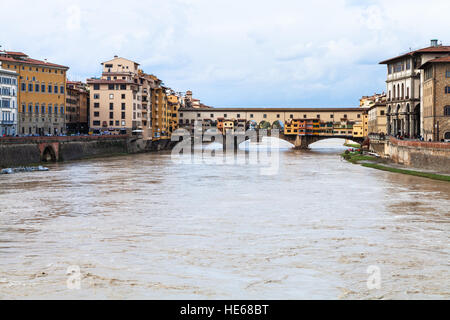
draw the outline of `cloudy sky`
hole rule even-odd
[[[437,38],[446,44],[450,44],[450,1],[396,0],[363,1],[347,0],[324,1],[282,0],[273,1],[259,0],[171,0],[145,1],[139,0],[115,1],[82,0],[64,1],[53,0],[27,1],[2,1],[1,8],[3,13],[0,24],[0,43],[2,49],[25,52],[32,57],[70,66],[69,78],[80,81],[101,73],[100,63],[118,55],[139,62],[145,72],[157,75],[169,86],[178,91],[193,90],[194,96],[201,99],[203,103],[213,106],[355,106],[361,96],[383,91],[385,87],[385,68],[377,62],[412,49],[428,46],[430,39]]]

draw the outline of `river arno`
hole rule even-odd
[[[260,176],[258,167],[247,165],[230,166],[179,164],[172,162],[170,153],[137,155],[50,165],[49,171],[0,176],[0,298],[109,299],[113,298],[162,299],[389,299],[450,298],[449,234],[450,210],[450,183],[443,182],[379,171],[341,161],[336,152],[290,151],[281,153],[279,174],[272,176]],[[69,266],[80,267],[81,289],[67,288]],[[368,269],[379,268],[381,279],[380,289],[368,290]]]

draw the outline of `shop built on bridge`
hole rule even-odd
[[[368,125],[367,112],[361,108],[211,108],[193,109],[181,109],[179,115],[179,122],[180,128],[188,129],[193,133],[196,126],[201,128],[204,133],[208,130],[215,129],[224,135],[236,133],[241,141],[242,131],[253,130],[266,130],[270,133],[274,129],[278,130],[280,139],[293,143],[296,148],[307,148],[311,144],[320,140],[332,138],[338,138],[349,139],[361,143],[368,134]]]

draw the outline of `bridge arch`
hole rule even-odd
[[[274,121],[271,127],[273,129],[277,129],[281,130],[284,129],[284,124],[281,120],[277,120],[275,121]]]
[[[52,145],[47,145],[43,146],[41,154],[41,161],[46,162],[55,162],[58,160],[57,153],[57,152]]]
[[[259,124],[258,128],[261,129],[270,129],[271,127],[271,126],[270,122],[268,122],[264,120],[262,120]]]

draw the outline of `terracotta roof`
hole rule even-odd
[[[448,62],[450,62],[450,56],[442,56],[444,57],[437,58],[430,61],[427,62],[433,63]]]
[[[141,85],[141,84],[133,82],[133,81],[119,79],[115,80],[99,79],[87,79],[87,83],[90,84],[128,84]]]
[[[28,56],[24,53],[20,52],[9,51],[5,51],[6,54],[10,55],[19,56],[26,57]]]
[[[450,53],[450,46],[438,46],[434,47],[429,47],[409,52],[396,57],[385,60],[379,63],[380,64],[385,64],[392,61],[408,56],[412,56],[418,53],[446,53],[446,52]]]
[[[10,62],[19,64],[23,64],[39,66],[50,67],[65,69],[69,69],[69,67],[38,60],[29,58],[22,60],[15,59],[13,58],[0,55],[0,61]]]
[[[203,112],[201,111],[208,112],[287,112],[285,113],[294,112],[347,112],[345,111],[352,112],[361,112],[365,111],[359,107],[325,108],[316,107],[318,108],[293,108],[289,107],[281,108],[253,108],[255,107],[249,108],[246,107],[238,108],[232,107],[234,108],[212,108],[208,109],[202,108],[185,108],[179,109],[186,112],[192,111],[195,112]]]
[[[430,60],[426,62],[422,65],[420,67],[421,69],[425,67],[427,65],[431,63],[450,63],[450,56],[442,56],[444,57],[435,58],[437,59]]]

